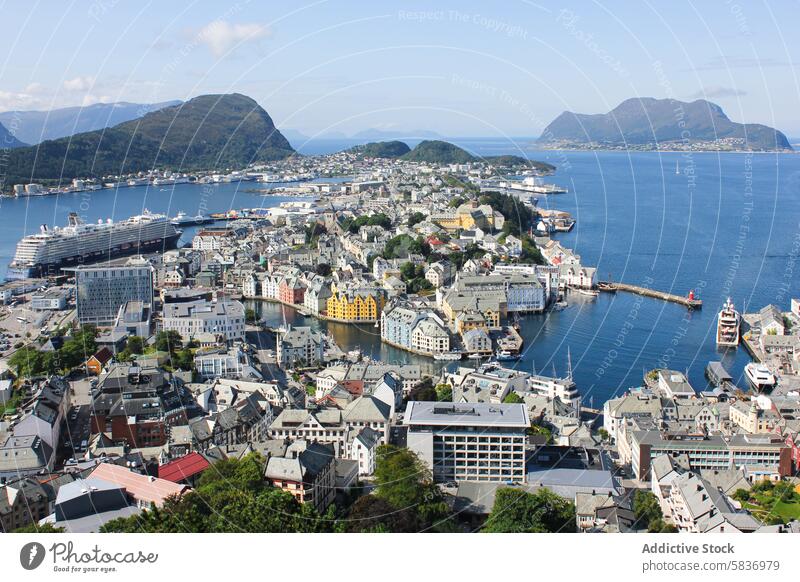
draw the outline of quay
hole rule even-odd
[[[702,300],[696,299],[692,297],[686,297],[651,289],[646,287],[616,282],[598,282],[598,290],[613,293],[619,291],[629,292],[643,296],[662,300],[679,304],[691,309],[700,309],[702,306]]]

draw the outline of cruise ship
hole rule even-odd
[[[149,213],[146,209],[143,214],[115,223],[111,219],[93,224],[83,223],[76,213],[70,213],[67,227],[49,229],[46,225],[41,225],[39,233],[23,237],[17,245],[16,252],[7,272],[7,279],[19,279],[56,274],[60,268],[105,260],[120,256],[171,247],[178,241],[181,233],[165,215]]]
[[[736,310],[730,298],[729,297],[718,315],[716,344],[719,346],[726,347],[734,347],[738,346],[740,338],[740,315]]]

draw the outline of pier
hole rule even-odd
[[[658,299],[679,304],[689,309],[700,309],[702,306],[702,300],[692,298],[668,293],[651,289],[646,287],[616,282],[599,282],[598,287],[599,291],[612,292],[620,291],[632,293],[647,297]]]

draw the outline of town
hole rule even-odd
[[[545,314],[625,287],[598,281],[595,269],[555,239],[576,224],[570,214],[540,207],[538,198],[564,191],[543,181],[548,171],[514,159],[453,164],[381,158],[355,150],[322,156],[298,157],[224,174],[177,174],[167,171],[73,182],[73,189],[121,188],[126,185],[253,181],[252,195],[296,197],[279,205],[175,218],[146,214],[118,224],[84,225],[77,214],[70,226],[22,239],[15,258],[20,276],[0,287],[0,407],[0,523],[3,531],[134,532],[224,531],[669,532],[723,533],[800,531],[800,366],[800,302],[793,300],[788,313],[771,305],[754,314],[720,316],[720,341],[741,341],[755,359],[751,388],[737,386],[719,362],[708,363],[709,386],[693,386],[681,371],[655,367],[641,377],[641,385],[605,402],[601,410],[586,405],[568,363],[562,377],[520,369],[516,364],[526,347],[520,330],[529,314]],[[199,227],[190,244],[181,248],[121,244],[112,257],[90,255],[42,265],[27,252],[69,233],[119,232],[133,224],[136,229]],[[342,324],[416,358],[413,363],[382,361],[361,350],[339,344],[320,323]],[[281,310],[285,321],[267,323],[260,314],[269,303]],[[14,188],[18,196],[45,194],[50,189],[30,183]],[[259,191],[262,182],[282,183]]]

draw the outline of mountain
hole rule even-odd
[[[609,113],[589,115],[565,111],[546,127],[539,142],[579,145],[592,143],[599,146],[642,145],[655,146],[658,142],[663,148],[666,142],[699,143],[728,139],[732,149],[771,150],[792,150],[791,145],[783,133],[767,126],[756,124],[742,124],[731,121],[718,105],[704,100],[683,102],[671,99],[633,98],[624,101]]]
[[[402,156],[402,159],[410,161],[434,163],[447,164],[460,164],[472,162],[477,159],[466,151],[448,142],[436,140],[426,140],[421,142],[412,150]]]
[[[100,103],[84,107],[72,107],[42,111],[12,111],[0,113],[0,123],[8,125],[13,123],[17,129],[16,134],[18,138],[27,143],[34,144],[44,141],[114,126],[124,122],[139,118],[150,112],[182,103],[174,100],[155,104],[140,104],[124,102],[112,103]]]
[[[398,158],[410,152],[412,150],[405,142],[395,140],[393,141],[373,142],[353,147],[349,151],[360,154],[366,157],[381,158]]]
[[[275,127],[269,115],[252,99],[240,94],[199,96],[187,102],[149,113],[138,119],[109,128],[43,142],[39,145],[11,150],[7,160],[7,184],[31,181],[42,181],[121,174],[168,167],[177,170],[240,168],[254,162],[282,159],[296,153],[291,145]]]
[[[0,150],[24,147],[28,145],[19,140],[16,135],[16,132],[12,133],[0,121]]]

